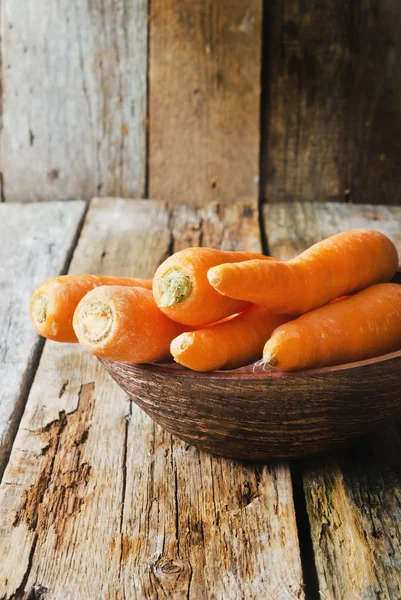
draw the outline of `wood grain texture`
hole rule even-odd
[[[399,175],[399,165],[401,161],[401,73],[399,67],[401,56],[401,15],[400,6],[397,0],[380,0],[373,3],[368,0],[362,0],[348,4],[351,9],[351,71],[347,91],[347,104],[349,135],[349,157],[351,168],[349,187],[351,200],[358,203],[393,204],[401,204],[401,185]]]
[[[282,463],[266,467],[234,463],[202,453],[165,433],[125,396],[106,374],[99,362],[73,346],[46,343],[45,348],[0,490],[0,565],[0,598],[25,598],[37,587],[46,588],[46,600],[92,600],[97,597],[115,599],[128,598],[251,599],[304,598],[289,467]],[[153,201],[127,201],[106,199],[93,202],[71,265],[71,272],[87,271],[148,277],[169,253],[183,246],[201,243],[232,248],[259,250],[257,207],[246,202],[227,207],[216,205],[197,211],[187,207],[172,209]]]
[[[0,237],[2,248],[2,257],[0,263],[0,287],[1,291],[0,316],[2,331],[0,338],[0,376],[3,383],[0,390],[0,479],[3,472],[22,413],[29,388],[43,345],[42,341],[33,330],[29,317],[29,302],[34,289],[48,277],[63,272],[68,264],[69,259],[85,208],[84,202],[75,201],[66,206],[61,203],[47,203],[42,206],[8,205],[0,204]]]
[[[401,590],[401,570],[399,551],[401,539],[400,528],[400,505],[401,489],[400,456],[401,440],[396,427],[389,427],[369,436],[356,447],[343,454],[319,461],[302,463],[303,483],[311,531],[317,576],[320,596],[328,600],[353,600],[357,598],[375,600],[379,597],[388,600],[399,597]],[[371,227],[389,235],[401,253],[401,207],[361,206],[339,204],[321,205],[295,203],[291,205],[266,206],[264,215],[270,248],[274,255],[287,259],[301,251],[308,245],[336,232],[355,227]]]
[[[149,193],[152,198],[203,205],[210,201],[233,202],[238,196],[257,195],[259,176],[261,34],[262,0],[248,0],[238,3],[209,0],[153,0],[151,4],[150,35],[150,54]]]
[[[269,4],[265,43],[269,45],[268,58],[269,81],[264,106],[262,190],[266,201],[310,200],[315,201],[351,199],[356,202],[400,204],[401,188],[397,171],[401,158],[401,78],[398,66],[401,56],[401,40],[400,35],[401,15],[397,0],[388,0],[348,2],[341,0],[325,3],[316,0],[298,1],[275,0]]]
[[[326,600],[363,598],[369,600],[380,598],[391,600],[400,596],[401,584],[400,548],[401,544],[400,505],[401,474],[400,470],[401,448],[399,432],[394,428],[381,430],[339,457],[310,463],[304,470],[304,485],[321,593]]]
[[[89,199],[96,195],[123,195],[140,197],[144,196],[146,162],[146,94],[147,48],[147,0],[106,0],[102,2],[53,2],[51,8],[45,0],[30,0],[24,4],[3,0],[1,6],[2,102],[2,129],[0,133],[0,158],[3,186],[3,198],[7,201],[30,201],[79,198]]]

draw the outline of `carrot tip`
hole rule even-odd
[[[264,371],[264,369],[266,365],[263,359],[263,358],[254,363],[252,371],[254,373],[261,367]]]
[[[170,346],[170,350],[174,358],[178,355],[184,352],[191,346],[192,340],[188,333],[184,333],[173,339]]]
[[[42,295],[38,295],[33,301],[32,314],[34,322],[39,325],[44,323],[46,321],[47,315],[48,298]]]
[[[94,301],[83,305],[77,318],[81,333],[81,334],[88,342],[96,344],[107,338],[111,330],[113,323],[113,316],[111,308],[104,302],[98,301]]]
[[[207,276],[208,280],[211,285],[215,287],[216,285],[217,287],[220,282],[220,279],[217,274],[215,268],[210,268],[208,271]]]
[[[221,287],[222,280],[219,267],[222,265],[217,265],[219,266],[213,267],[208,271],[207,276],[208,280],[210,284],[220,295],[225,296],[227,296],[226,295],[225,291],[220,289]]]
[[[277,358],[273,355],[267,353],[267,354],[264,355],[262,361],[264,365],[268,365],[272,367],[276,367],[278,366],[278,362]]]
[[[190,277],[183,272],[177,269],[173,269],[160,279],[161,299],[159,303],[159,307],[169,307],[182,302],[191,294],[192,288],[192,283]]]

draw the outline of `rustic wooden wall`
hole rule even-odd
[[[295,200],[350,200],[355,202],[401,204],[401,68],[401,3],[396,0],[273,0],[266,3],[265,40],[269,39],[265,76],[269,74],[263,105],[264,114],[263,141],[263,174],[262,195],[266,201]]]
[[[0,170],[2,174],[2,198],[7,201],[29,201],[79,198],[88,199],[96,195],[113,195],[141,197],[145,190],[146,154],[147,0],[112,0],[71,2],[67,0],[25,0],[19,3],[12,0],[0,0],[1,46],[1,70],[0,109],[2,113],[2,125],[0,133]]]
[[[101,2],[56,0],[50,5],[44,0],[0,0],[0,197],[2,201],[30,201],[100,196],[153,197],[173,201],[203,204],[211,200],[230,201],[242,195],[260,195],[263,201],[306,200],[341,200],[377,203],[401,203],[401,69],[401,6],[398,0],[244,0],[240,3],[227,0],[105,0]]]

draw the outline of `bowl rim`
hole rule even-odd
[[[100,359],[102,363],[114,364],[129,370],[139,370],[172,377],[217,380],[221,381],[225,379],[258,380],[280,379],[291,378],[300,378],[357,369],[396,360],[401,358],[401,350],[368,359],[326,367],[322,367],[289,372],[290,371],[282,371],[268,367],[255,370],[256,363],[242,367],[237,369],[202,372],[193,371],[176,363],[155,363],[135,364],[125,363],[103,359]]]

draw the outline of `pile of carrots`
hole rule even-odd
[[[237,368],[254,362],[287,371],[340,364],[378,356],[401,348],[401,285],[390,283],[398,268],[398,254],[392,240],[374,230],[356,229],[337,234],[313,246],[292,260],[283,262],[255,253],[222,251],[209,248],[189,248],[176,253],[161,264],[152,280],[86,275],[69,275],[52,278],[37,288],[32,297],[30,311],[34,327],[40,335],[58,342],[78,342],[94,356],[133,364],[168,360],[172,355],[176,362],[196,371]]]

